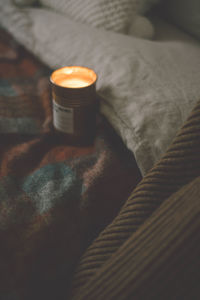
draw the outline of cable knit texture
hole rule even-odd
[[[149,20],[145,17],[140,15],[143,15],[155,4],[160,0],[94,0],[56,0],[58,1],[50,0],[14,0],[15,4],[21,6],[28,6],[32,4],[39,4],[44,7],[49,8],[67,16],[69,18],[78,22],[88,24],[98,28],[98,27],[102,28],[106,30],[111,30],[115,32],[126,33],[136,36],[149,39],[153,37],[154,33],[153,26]]]
[[[99,27],[107,30],[111,30],[117,32],[126,33],[140,37],[145,38],[152,38],[154,34],[153,26],[149,20],[145,17],[140,15],[146,13],[150,9],[152,5],[156,4],[160,0],[56,0],[58,1],[50,0],[14,0],[15,4],[21,6],[28,6],[34,4],[39,4],[44,7],[49,8],[67,16],[69,18],[78,22],[88,24],[98,28]]]
[[[130,24],[132,15],[136,14],[138,7],[138,0],[116,0],[112,1],[104,0],[57,0],[59,1],[51,0],[39,0],[44,6],[49,7],[68,16],[70,18],[76,21],[92,25],[96,27],[100,27],[108,30],[112,30],[118,32],[127,32]]]
[[[167,149],[178,129],[186,119],[190,111],[200,96],[199,78],[200,74],[200,44],[174,27],[168,25],[160,21],[156,26],[158,40],[150,41],[99,29],[72,21],[66,17],[48,9],[30,8],[18,8],[9,0],[5,4],[0,3],[0,19],[2,23],[15,37],[21,43],[52,68],[56,68],[67,65],[83,65],[94,69],[98,73],[97,91],[102,98],[100,107],[101,111],[113,126],[130,150],[134,152],[140,170],[144,174],[148,171]]]

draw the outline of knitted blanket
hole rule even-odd
[[[62,299],[63,289],[66,293],[74,266],[82,252],[94,238],[114,217],[129,194],[141,177],[133,156],[126,148],[118,137],[100,114],[98,117],[97,133],[93,144],[86,147],[77,147],[68,145],[66,141],[57,139],[52,128],[52,115],[49,77],[51,70],[42,64],[22,47],[7,33],[1,28],[0,33],[0,244],[0,299]]]
[[[73,299],[146,299],[150,300],[171,299],[198,300],[200,294],[199,287],[200,267],[199,260],[200,246],[199,235],[200,225],[199,211],[200,179],[193,180],[200,175],[200,105],[198,104],[162,159],[144,178],[128,199],[129,194],[139,180],[140,176],[133,157],[103,118],[99,116],[98,131],[93,145],[86,147],[72,147],[64,141],[58,141],[51,128],[51,104],[48,78],[51,71],[43,65],[14,41],[12,37],[0,29],[0,131],[1,144],[0,151],[0,282],[0,299],[20,300],[31,299],[69,299],[69,290]],[[72,274],[76,268],[74,279],[71,285]],[[100,235],[94,240],[100,231]]]

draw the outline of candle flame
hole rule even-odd
[[[68,78],[70,79],[65,79],[58,82],[59,84],[60,85],[64,87],[73,88],[84,87],[90,85],[92,82],[87,81],[82,78]]]

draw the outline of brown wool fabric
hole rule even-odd
[[[124,244],[88,283],[73,299],[79,300],[88,299],[108,300],[113,299],[128,300],[132,299],[141,300],[162,300],[171,300],[188,299],[197,300],[200,296],[200,288],[199,284],[200,274],[200,262],[199,258],[200,252],[199,234],[200,228],[200,176],[191,183],[185,186],[166,200],[150,218],[141,226],[139,230],[128,239]]]
[[[183,126],[176,136],[173,142],[166,153],[153,169],[152,168],[137,187],[132,193],[113,222],[103,230],[96,240],[90,246],[80,260],[73,279],[72,288],[72,294],[77,295],[82,288],[97,272],[138,228],[142,225],[163,202],[166,199],[186,184],[190,182],[195,178],[200,175],[200,101],[196,106]]]

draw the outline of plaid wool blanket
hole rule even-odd
[[[42,64],[22,47],[4,30],[0,28],[0,267],[0,300],[47,299],[66,299],[67,291],[73,270],[80,256],[90,243],[107,224],[111,222],[141,177],[133,155],[126,148],[110,126],[99,114],[98,118],[97,133],[93,144],[86,147],[77,147],[70,145],[64,140],[57,139],[52,127],[52,113],[49,77],[51,70]]]

